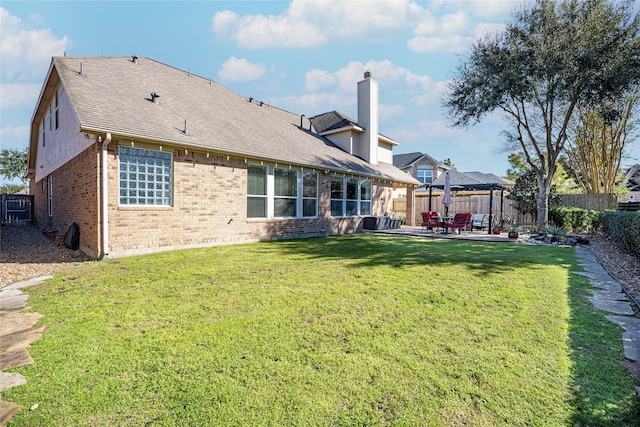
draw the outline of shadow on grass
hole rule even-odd
[[[571,316],[569,324],[569,341],[571,353],[574,400],[573,404],[576,410],[567,422],[572,426],[600,426],[605,427],[640,426],[640,401],[635,397],[634,382],[628,371],[619,362],[625,360],[621,337],[622,329],[605,318],[609,313],[595,309],[587,298],[593,289],[587,278],[571,274],[568,286],[569,305]]]
[[[358,234],[278,242],[278,250],[288,250],[298,255],[303,254],[310,259],[351,259],[355,267],[369,267],[385,265],[398,268],[417,265],[459,265],[463,263],[465,268],[477,277],[482,277],[523,267],[535,268],[540,265],[552,265],[567,264],[569,248],[548,247],[548,251],[542,252],[534,246],[480,242],[445,240],[436,240],[394,236],[374,236]]]
[[[520,268],[535,269],[542,265],[560,265],[566,267],[568,280],[567,287],[570,317],[568,327],[572,380],[569,385],[574,395],[573,403],[574,411],[569,417],[567,424],[573,426],[640,426],[640,403],[635,397],[634,384],[630,374],[619,364],[624,358],[620,328],[605,318],[606,313],[595,309],[586,297],[591,295],[592,287],[586,278],[568,273],[577,270],[573,248],[544,247],[476,242],[425,240],[413,238],[352,235],[310,239],[303,244],[299,241],[278,242],[278,250],[290,250],[298,255],[302,253],[311,259],[351,259],[357,267],[370,267],[384,265],[398,268],[414,265],[463,265],[479,279],[487,276]]]

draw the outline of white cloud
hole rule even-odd
[[[16,83],[0,84],[0,110],[4,110],[35,105],[40,91],[41,86],[38,84]]]
[[[356,82],[362,80],[365,71],[371,71],[373,79],[384,85],[386,90],[391,90],[398,89],[403,90],[408,88],[422,90],[428,90],[432,85],[432,81],[427,75],[418,75],[403,67],[399,66],[388,60],[370,61],[364,63],[357,61],[350,62],[344,67],[333,73],[323,70],[315,69],[310,71],[305,74],[305,86],[307,91],[317,91],[325,89],[338,90],[348,93],[353,93],[356,89]]]
[[[293,0],[285,11],[277,16],[249,15],[239,16],[233,12],[227,10],[214,14],[212,27],[217,36],[223,39],[235,40],[240,47],[258,49],[286,47],[300,48],[317,46],[333,40],[376,40],[387,39],[396,33],[401,34],[407,27],[408,23],[415,21],[415,17],[425,11],[420,6],[407,0],[393,1],[374,1],[368,2],[354,1]]]
[[[17,17],[13,16],[4,8],[0,8],[0,25],[2,29],[0,41],[0,55],[2,59],[2,68],[1,75],[4,80],[18,78],[24,79],[41,76],[45,73],[52,56],[61,56],[70,44],[70,40],[65,36],[59,39],[48,29],[31,29]]]
[[[23,126],[11,127],[4,127],[0,129],[0,137],[1,145],[3,149],[22,149],[28,145],[28,140],[30,132],[30,125],[21,125]]]
[[[231,57],[222,65],[222,69],[217,74],[220,81],[224,83],[253,81],[260,79],[266,75],[266,69],[264,65],[257,63],[250,63],[247,59],[241,58]]]

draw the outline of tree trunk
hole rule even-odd
[[[551,186],[547,182],[544,178],[538,175],[537,178],[539,191],[536,198],[537,212],[537,227],[546,227],[548,223],[548,203]]]

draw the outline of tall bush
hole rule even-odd
[[[567,231],[580,232],[590,232],[599,230],[601,225],[600,222],[600,213],[597,211],[583,209],[575,207],[558,207],[550,210],[549,213],[549,217],[550,223],[563,228]]]
[[[600,218],[603,232],[610,236],[614,240],[620,243],[624,247],[640,257],[640,211],[633,212],[615,211],[608,211],[600,214]]]

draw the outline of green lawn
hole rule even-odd
[[[27,384],[4,393],[3,399],[38,408],[19,412],[9,426],[214,426],[385,426],[540,426],[626,426],[638,424],[640,412],[630,376],[617,362],[624,359],[620,330],[587,302],[588,280],[568,272],[576,269],[573,249],[563,248],[355,235],[240,245],[164,253],[85,264],[27,291],[34,311],[45,314],[46,333],[29,350],[36,364],[15,369],[29,378]]]

